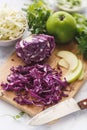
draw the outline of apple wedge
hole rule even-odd
[[[63,78],[66,78],[67,82],[71,83],[72,82],[73,82],[78,79],[81,74],[83,69],[83,65],[81,61],[82,60],[78,60],[78,65],[76,69],[74,70],[76,71],[71,72],[73,71],[68,71]]]
[[[72,53],[73,52],[66,51],[60,51],[57,53],[57,57],[58,56],[62,58],[70,65],[69,68],[72,72],[73,71],[77,68],[78,64],[78,58],[76,57],[77,56]]]
[[[69,64],[63,59],[60,59],[58,63],[59,66],[60,64],[60,66],[65,68],[68,69],[69,68]]]
[[[78,80],[82,80],[84,77],[84,72],[83,69],[79,77],[78,76]]]

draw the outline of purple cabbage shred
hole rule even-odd
[[[16,67],[13,67],[12,66],[10,75],[8,75],[7,80],[9,82],[5,83],[2,83],[1,85],[3,89],[7,91],[11,91],[15,93],[16,95],[13,100],[17,102],[18,104],[25,105],[23,104],[30,105],[35,105],[40,106],[38,105],[46,106],[55,104],[59,102],[62,98],[63,97],[68,96],[63,92],[65,91],[68,84],[66,80],[64,81],[61,80],[61,70],[57,71],[56,70],[51,68],[50,65],[46,64],[42,65],[43,64],[34,64],[36,65],[28,66],[22,66],[20,65]]]

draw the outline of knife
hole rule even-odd
[[[87,99],[81,100],[81,101],[77,103],[73,98],[69,98],[71,99],[68,99],[57,104],[53,106],[46,109],[35,116],[27,122],[27,124],[32,125],[42,125],[54,120],[58,119],[65,116],[80,110],[87,109]]]

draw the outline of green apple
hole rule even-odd
[[[73,72],[69,71],[65,74],[63,78],[66,78],[67,82],[71,83],[72,82],[73,82],[78,79],[78,78],[81,74],[83,69],[83,66],[81,61],[80,59],[77,67],[75,71]]]
[[[69,64],[69,68],[71,71],[74,71],[77,67],[78,66],[78,59],[75,54],[73,54],[72,52],[69,51],[64,51],[64,50],[60,51],[57,53],[57,56],[61,57],[62,58]],[[65,63],[62,63],[65,64]],[[64,61],[63,61],[64,62]]]
[[[77,29],[76,28],[76,22],[72,15],[68,13],[63,11],[58,11],[60,12],[56,12],[51,15],[48,19],[46,25],[46,29],[47,27],[48,34],[55,36],[57,42],[63,43],[64,44],[72,40],[73,39]]]

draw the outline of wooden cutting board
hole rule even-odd
[[[2,93],[4,94],[0,93],[0,98],[5,101],[11,104],[17,108],[27,113],[31,116],[33,116],[40,112],[41,110],[42,112],[42,108],[40,107],[35,106],[31,105],[27,106],[29,105],[21,105],[17,104],[14,100],[13,102],[13,99],[15,95],[13,92],[4,92]],[[0,84],[2,81],[6,82],[7,75],[10,74],[10,69],[12,66],[23,65],[25,64],[21,61],[21,59],[17,57],[16,53],[14,52],[9,58],[0,68]],[[58,54],[56,53],[60,50],[67,50],[71,51],[76,54],[77,54],[78,50],[77,52],[77,47],[76,43],[72,43],[67,46],[56,47],[53,53],[50,58],[45,62],[49,64],[50,64],[52,68],[56,68],[57,70],[57,63],[59,59],[56,54]],[[83,61],[82,56],[77,57],[80,58],[82,61],[84,66],[85,76],[84,74],[84,79],[80,81],[76,81],[69,86],[67,87],[71,88],[71,91],[68,91],[68,95],[70,96],[66,98],[74,97],[74,96],[82,86],[82,85],[86,79],[87,66],[87,62]],[[62,67],[63,73],[65,73],[65,71]],[[64,100],[67,98],[62,99]],[[2,89],[0,90],[1,92],[2,90]]]

